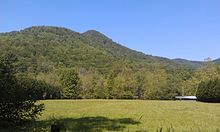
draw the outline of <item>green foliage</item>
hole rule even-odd
[[[104,35],[96,31],[92,30],[81,34],[65,28],[46,26],[35,26],[16,32],[4,33],[0,34],[0,54],[8,53],[10,52],[15,53],[19,61],[12,65],[20,65],[15,71],[18,72],[15,77],[24,84],[25,89],[29,89],[29,93],[32,97],[37,99],[64,98],[81,98],[126,99],[172,99],[177,95],[196,95],[198,86],[202,81],[211,80],[216,77],[220,77],[220,70],[219,66],[216,66],[217,60],[212,63],[208,62],[196,62],[178,59],[179,60],[172,60],[164,58],[147,55],[127,48],[113,41]],[[59,69],[65,69],[63,73],[59,73]],[[68,69],[76,69],[74,72]]]
[[[61,84],[62,84],[64,88],[63,95],[64,98],[73,99],[81,98],[81,84],[80,79],[77,72],[73,69],[63,69],[62,71],[61,69],[60,76]]]
[[[24,120],[37,118],[37,116],[41,114],[41,113],[44,109],[44,105],[42,104],[36,104],[36,100],[29,97],[28,93],[24,87],[23,88],[23,83],[18,83],[19,81],[15,76],[16,70],[15,63],[17,59],[15,58],[17,57],[12,54],[7,54],[3,56],[2,56],[0,60],[0,96],[0,124],[4,124],[3,126],[1,125],[0,127],[9,127],[9,125],[19,123]]]
[[[19,77],[18,82],[21,86],[22,84],[23,89],[25,89],[30,98],[37,100],[48,99],[53,99],[60,98],[61,96],[60,90],[56,87],[49,84],[42,80],[40,80],[34,79],[30,77],[26,77],[28,76],[26,75],[19,74]]]
[[[196,95],[198,99],[198,100],[202,101],[211,102],[220,102],[220,79],[213,79],[215,80],[210,80],[205,82],[201,82],[199,85],[198,90]]]
[[[192,75],[191,73],[191,77],[188,79],[184,81],[183,90],[184,95],[196,95],[199,84],[204,81],[205,82],[211,80],[213,80],[217,78],[220,78],[220,73],[219,66],[214,64],[211,62],[206,62],[201,68],[196,70]]]

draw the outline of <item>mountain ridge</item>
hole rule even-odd
[[[55,48],[58,52],[61,48],[71,56],[67,56],[71,62],[71,57],[73,60],[77,60],[77,58],[72,57],[71,52],[74,52],[75,49],[79,48],[80,53],[84,56],[88,56],[93,53],[102,58],[98,59],[106,60],[103,62],[107,62],[107,60],[117,61],[118,59],[122,61],[123,60],[139,62],[148,64],[155,63],[161,63],[167,67],[185,67],[194,69],[198,68],[202,66],[203,62],[197,61],[192,61],[184,59],[171,59],[163,57],[157,56],[148,55],[144,53],[131,49],[115,42],[110,38],[98,31],[94,30],[89,30],[83,33],[79,33],[70,29],[62,27],[50,26],[33,26],[19,31],[15,31],[4,33],[0,33],[0,38],[6,38],[10,39],[10,44],[19,43],[19,47],[25,48],[24,44],[29,48],[33,50],[33,53],[38,52],[40,53],[39,49],[34,48],[33,46],[40,47],[44,51],[43,55],[48,55],[47,51],[53,50]],[[220,59],[217,59],[212,62],[216,63],[220,62]],[[62,45],[70,49],[63,49]],[[108,59],[103,59],[104,55]],[[89,61],[93,61],[96,63],[93,59]],[[34,45],[30,45],[31,42]],[[30,51],[29,54],[33,54]],[[63,53],[60,51],[61,55]],[[48,44],[49,46],[47,50]],[[82,49],[86,49],[86,51]],[[58,56],[59,59],[59,55]]]
[[[175,58],[177,59],[171,59],[174,61],[179,64],[184,65],[195,68],[198,68],[202,66],[203,64],[203,62],[201,61],[194,61],[180,58]]]

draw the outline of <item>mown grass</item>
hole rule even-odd
[[[37,131],[42,130],[49,131],[52,124],[56,123],[60,123],[64,128],[68,131],[132,131],[150,131],[148,132],[157,131],[168,131],[187,132],[191,131],[212,132],[216,132],[220,131],[220,103],[206,103],[187,101],[161,101],[139,100],[45,100],[47,101],[40,101],[45,104],[45,110],[42,115],[36,123],[32,124],[32,128],[28,129]]]

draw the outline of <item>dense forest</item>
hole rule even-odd
[[[70,99],[154,99],[173,99],[177,95],[201,95],[202,88],[206,87],[209,81],[215,80],[220,78],[220,69],[219,60],[199,62],[180,59],[171,60],[166,58],[148,55],[127,48],[113,41],[104,35],[96,31],[92,30],[83,33],[79,33],[65,28],[46,26],[35,26],[23,30],[0,34],[0,48],[1,64],[10,63],[15,71],[14,76],[19,83],[28,90],[28,95],[35,99],[57,99],[61,98]],[[218,86],[216,91],[219,96],[220,86]],[[4,68],[1,68],[1,75],[4,71]],[[197,93],[198,89],[200,93]]]

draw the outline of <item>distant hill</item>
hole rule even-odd
[[[96,48],[103,50],[109,53],[113,56],[116,57],[125,58],[131,60],[137,61],[141,61],[145,59],[151,60],[151,61],[155,59],[154,57],[150,56],[148,56],[140,52],[135,51],[121,45],[115,42],[106,36],[97,31],[93,30],[90,30],[82,34],[84,37],[88,39],[90,43],[89,44]]]
[[[215,60],[212,62],[219,63],[220,63],[220,58]]]
[[[109,53],[113,56],[117,58],[121,58],[126,59],[132,61],[148,63],[157,63],[155,62],[161,63],[165,66],[169,67],[176,66],[176,63],[175,63],[171,60],[167,58],[154,56],[144,54],[144,53],[133,50],[119,44],[115,42],[111,39],[99,32],[94,30],[90,30],[82,34],[88,41],[89,39],[89,44],[98,49],[103,50]]]
[[[0,34],[0,48],[1,53],[8,52],[12,52],[17,54],[24,64],[23,69],[31,71],[36,70],[49,70],[55,67],[77,67],[94,68],[102,72],[105,72],[111,69],[116,65],[122,65],[127,66],[131,65],[137,69],[146,68],[155,64],[160,64],[169,70],[183,68],[195,69],[201,66],[202,62],[183,60],[185,59],[176,59],[172,60],[167,58],[148,55],[128,48],[122,45],[115,42],[103,34],[99,32],[94,30],[90,30],[82,34],[65,28],[60,27],[46,26],[33,26],[20,31],[16,31],[5,33]],[[219,62],[219,59],[214,61]]]
[[[33,27],[27,28],[18,32],[13,32],[5,33],[0,35],[0,39],[1,53],[11,51],[17,54],[21,60],[24,60],[25,66],[23,67],[29,67],[25,70],[36,70],[40,71],[44,69],[44,70],[48,70],[52,67],[82,67],[89,68],[95,67],[99,69],[99,70],[103,70],[107,69],[112,66],[112,65],[115,60],[115,58],[104,51],[95,48],[87,43],[89,43],[81,34],[65,28],[46,26],[37,26]]]
[[[102,71],[108,70],[116,64],[125,64],[123,65],[134,63],[136,66],[136,68],[146,67],[152,64],[159,63],[168,68],[182,67],[178,64],[169,59],[161,57],[157,57],[149,55],[130,49],[115,42],[101,33],[94,30],[90,30],[86,32],[81,34],[77,32],[64,28],[60,27],[44,26],[35,26],[19,31],[15,31],[7,33],[0,33],[0,44],[2,53],[9,51],[16,53],[25,63],[25,68],[30,67],[34,62],[38,69],[41,69],[60,66],[70,67],[77,66],[77,67],[96,68]],[[27,62],[32,62],[30,63],[26,63]]]
[[[184,59],[183,59],[177,58],[179,59],[173,59],[173,61],[185,67],[192,68],[196,68],[194,69],[199,68],[205,63],[202,61],[192,61]],[[220,58],[212,61],[212,62],[216,64],[219,64],[220,62]]]
[[[173,59],[173,61],[181,65],[183,65],[187,67],[194,68],[198,68],[202,66],[203,64],[203,62],[199,61],[192,61],[184,59],[177,58],[179,59]]]

